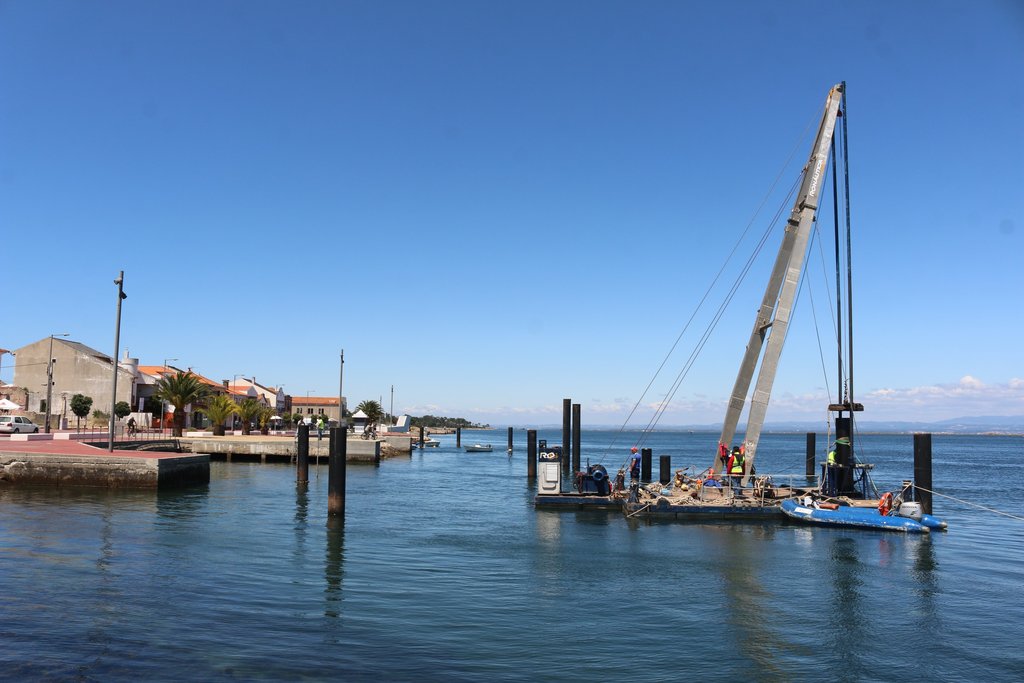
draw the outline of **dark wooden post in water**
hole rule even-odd
[[[425,429],[422,425],[419,428],[419,447],[421,454],[425,446]]]
[[[660,473],[659,480],[662,485],[667,485],[671,480],[671,455],[663,455],[659,457]]]
[[[331,427],[329,435],[329,445],[328,498],[328,517],[344,517],[347,441],[345,429],[337,427]]]
[[[512,454],[513,448],[513,427],[508,427],[507,436],[507,452]]]
[[[297,483],[308,483],[309,457],[309,425],[301,424],[297,429]]]
[[[562,464],[563,474],[569,473],[571,464],[570,457],[571,409],[571,399],[566,397],[563,401],[563,424],[562,447]]]
[[[816,434],[813,431],[806,433],[806,465],[805,474],[808,479],[816,477],[815,464]]]
[[[650,483],[652,479],[652,449],[648,448],[643,448],[641,451],[641,483]]]
[[[837,490],[840,495],[848,495],[855,492],[853,481],[853,469],[852,446],[853,442],[851,430],[851,417],[835,417],[836,437],[836,461],[839,466],[837,473]]]
[[[527,430],[527,476],[530,481],[535,481],[537,474],[537,430]]]
[[[914,438],[914,499],[921,504],[922,511],[926,514],[932,514],[932,460],[931,433],[915,433]]]
[[[456,446],[457,448],[461,448],[461,427],[456,427]]]
[[[580,423],[581,417],[581,404],[572,404],[572,458],[573,472],[577,472],[581,471],[581,427]]]

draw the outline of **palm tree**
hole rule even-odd
[[[207,401],[206,407],[202,410],[213,425],[213,431],[215,436],[223,436],[225,433],[225,427],[224,422],[238,411],[238,406],[230,397],[225,394],[218,394]]]
[[[269,423],[271,418],[275,416],[275,411],[268,406],[263,406],[259,415],[258,422],[261,434],[267,435],[269,431]]]
[[[181,437],[185,420],[184,408],[189,404],[202,402],[209,393],[208,387],[194,373],[178,371],[177,373],[165,375],[156,382],[155,398],[166,402],[174,406],[173,431],[173,436]]]
[[[369,424],[376,425],[378,424],[382,415],[382,410],[379,402],[372,400],[365,400],[357,406],[357,412],[361,410],[367,416]]]
[[[264,407],[257,400],[250,398],[246,398],[238,407],[238,414],[242,422],[242,429],[243,435],[250,435],[250,424],[258,419]]]

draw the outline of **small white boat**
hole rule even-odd
[[[465,446],[465,452],[491,452],[493,449],[492,445],[474,444]]]

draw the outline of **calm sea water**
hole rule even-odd
[[[454,437],[442,437],[445,446],[371,467],[348,467],[347,519],[343,531],[326,525],[326,466],[300,491],[290,466],[215,463],[208,487],[156,493],[0,488],[0,669],[5,680],[536,680],[931,680],[1000,681],[1024,678],[1024,599],[1024,523],[938,497],[935,508],[951,530],[930,536],[809,528],[780,523],[653,523],[626,519],[619,513],[534,511],[525,478],[525,432],[517,431],[515,455],[505,457],[505,432],[469,432],[464,440],[494,443],[492,454],[468,454],[454,449]],[[961,498],[1024,516],[1022,438],[935,436],[934,487]],[[859,441],[861,459],[877,463],[879,484],[892,487],[913,474],[911,436],[864,436]],[[658,433],[646,444],[680,465],[706,466],[715,435]],[[767,435],[759,448],[759,470],[803,472],[804,436]],[[613,433],[584,432],[584,457],[617,468],[626,458],[630,435],[608,450]],[[560,443],[559,431],[539,435]]]

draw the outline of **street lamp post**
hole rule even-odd
[[[108,451],[113,452],[115,422],[116,416],[115,410],[116,406],[116,394],[118,365],[119,343],[122,301],[127,297],[123,290],[124,271],[122,270],[114,281],[118,288],[117,311],[116,315],[115,336],[115,344],[113,360],[112,394],[111,399],[111,410],[109,420],[109,434]]]
[[[50,421],[51,411],[51,403],[53,379],[53,360],[52,356],[53,340],[55,336],[62,337],[68,337],[70,333],[63,333],[61,334],[51,334],[49,343],[48,356],[47,379],[46,404],[45,415],[45,433],[51,433]]]
[[[339,427],[343,429],[343,434],[347,433],[347,426],[344,413],[343,392],[343,381],[344,359],[344,351],[342,348],[340,351],[339,378]]]
[[[165,427],[166,405],[166,401],[161,400],[161,414],[160,419],[161,429],[161,433],[163,433]],[[176,361],[180,359],[176,358],[165,358],[163,362],[164,373],[165,377],[169,373],[168,364],[171,361]]]

